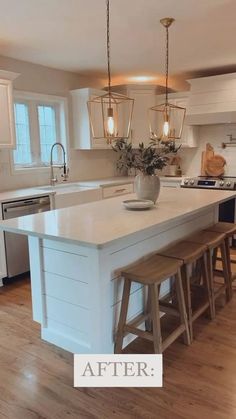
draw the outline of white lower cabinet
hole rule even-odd
[[[131,184],[125,184],[117,186],[112,186],[101,188],[103,189],[102,194],[102,196],[104,199],[127,194],[129,193],[133,193],[134,189],[134,187],[133,183],[129,183]]]
[[[57,209],[78,205],[95,201],[101,200],[102,198],[102,191],[101,189],[97,189],[95,190],[88,190],[76,192],[69,192],[62,194],[55,194],[54,197],[54,208]]]
[[[179,188],[181,183],[181,180],[171,180],[165,181],[167,180],[161,180],[161,186],[165,188]]]

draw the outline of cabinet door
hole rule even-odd
[[[102,109],[100,106],[99,109],[93,110],[93,116],[92,114],[94,125],[94,129],[96,133],[100,133],[98,135],[102,137],[104,131],[103,130],[103,122]],[[104,149],[111,148],[111,147],[108,143],[107,145],[107,140],[104,138],[94,139],[92,135],[92,131],[90,126],[90,139],[91,149]],[[89,99],[92,100],[98,95],[90,95]]]
[[[134,106],[132,122],[131,127],[131,137],[132,143],[134,147],[138,147],[139,143],[143,142],[146,145],[148,145],[150,141],[150,132],[149,127],[148,112],[149,108],[150,108],[156,104],[156,97],[155,93],[151,91],[141,90],[131,91],[130,95],[134,100]]]
[[[129,193],[133,193],[134,189],[133,183],[130,184],[120,185],[108,187],[104,187],[103,190],[103,198],[109,198],[117,196],[124,195]]]
[[[178,145],[182,144],[183,147],[197,147],[197,143],[199,128],[198,126],[192,126],[184,124],[181,139],[176,141],[176,142],[177,147]],[[187,96],[182,98],[178,98],[174,100],[176,106],[177,105],[178,106],[187,108],[188,104],[188,100]]]
[[[72,97],[73,122],[74,140],[74,148],[87,150],[94,149],[105,149],[110,148],[105,138],[93,139],[92,132],[89,119],[89,115],[88,111],[87,102],[97,96],[104,94],[104,91],[87,88],[82,89],[78,89],[71,91]],[[102,137],[103,133],[102,120],[102,114],[97,110],[92,109],[93,117],[95,131],[98,131]]]
[[[13,149],[16,147],[15,134],[14,114],[13,111],[12,88],[12,82],[8,80],[0,80],[0,110],[1,115],[0,132],[0,148],[9,148]]]
[[[179,188],[181,183],[180,179],[179,181],[162,181],[161,179],[161,186],[164,188]]]
[[[64,194],[56,193],[54,197],[55,203],[55,209],[66,208],[64,207],[69,207],[86,203],[97,201],[102,199],[102,193],[101,189],[96,189],[98,190],[87,190],[79,192],[69,192]]]

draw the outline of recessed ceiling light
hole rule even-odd
[[[153,76],[132,76],[134,77],[129,77],[129,81],[138,82],[148,82],[156,80],[157,79]]]

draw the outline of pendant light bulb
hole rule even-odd
[[[112,117],[108,117],[107,120],[107,134],[108,132],[109,136],[113,136],[114,135],[115,127],[114,118]]]
[[[168,137],[170,133],[170,126],[169,119],[168,110],[166,109],[164,117],[163,130],[163,136],[164,138],[168,138]]]
[[[168,137],[169,135],[169,122],[167,121],[165,121],[163,127],[163,135],[164,137]]]
[[[107,116],[107,134],[110,136],[114,136],[115,132],[115,122],[113,114],[113,109],[109,107],[108,109]]]

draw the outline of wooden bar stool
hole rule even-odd
[[[225,242],[226,250],[228,265],[228,269],[231,280],[231,282],[236,279],[236,275],[234,274],[235,275],[232,274],[231,263],[232,263],[230,250],[230,244],[231,240],[236,233],[236,223],[219,222],[215,224],[206,229],[209,231],[213,231],[215,232],[224,233],[225,235]],[[216,261],[216,256],[215,258],[215,263]],[[222,271],[219,272],[222,273]]]
[[[207,257],[208,271],[212,296],[212,300],[213,314],[215,317],[215,300],[224,290],[226,298],[226,302],[230,300],[232,294],[231,289],[232,286],[228,269],[228,265],[227,258],[225,242],[225,234],[206,230],[202,230],[186,238],[186,241],[201,244],[207,245]],[[215,291],[214,281],[213,256],[214,250],[220,248],[222,257],[223,274],[224,280],[224,284]]]
[[[212,293],[208,274],[207,257],[207,246],[203,244],[193,243],[181,241],[160,251],[160,255],[182,260],[183,264],[181,268],[184,289],[185,293],[186,307],[188,318],[191,342],[193,339],[193,322],[204,312],[209,309],[210,314],[210,318],[214,318],[214,314],[212,300]],[[191,280],[190,269],[194,270],[194,265],[198,260],[200,263],[200,274],[203,279],[203,284],[195,284]],[[203,292],[203,297],[198,305],[194,309],[194,296],[199,297],[199,291]]]
[[[124,336],[130,333],[153,342],[155,353],[161,353],[182,334],[184,334],[186,344],[191,344],[190,339],[187,316],[180,269],[183,264],[182,260],[154,255],[145,260],[124,269],[121,274],[124,279],[124,284],[121,308],[114,353],[121,353],[122,349]],[[178,312],[174,307],[172,312],[180,317],[180,325],[163,340],[161,331],[159,293],[161,284],[170,277],[174,277],[175,281],[178,305]],[[144,313],[138,316],[130,322],[126,323],[129,301],[131,285],[132,281],[140,283],[147,287],[150,299],[150,306],[144,309]],[[149,318],[152,322],[152,332],[139,329],[138,326]]]

